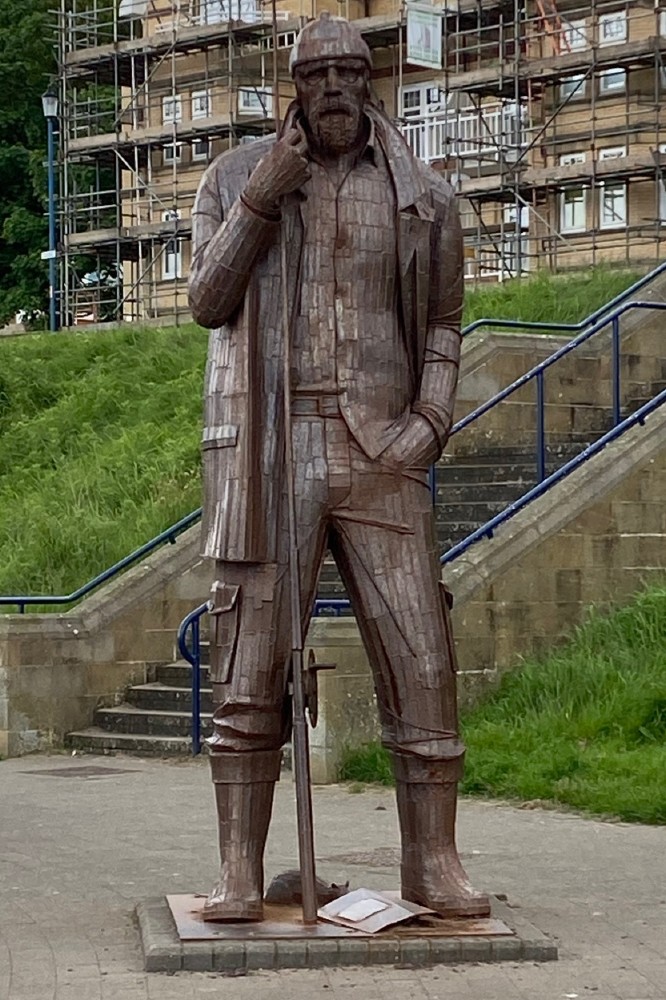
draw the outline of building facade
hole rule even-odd
[[[302,24],[325,9],[357,20],[374,57],[373,89],[415,153],[448,176],[460,198],[466,245],[466,274],[470,281],[499,280],[538,269],[566,270],[607,262],[646,268],[661,259],[666,233],[666,192],[662,170],[666,159],[666,68],[666,9],[634,0],[602,0],[590,3],[544,0],[449,0],[446,6],[378,0],[277,0],[275,24],[270,3],[246,0],[62,0],[58,20],[60,139],[59,257],[61,312],[67,323],[187,317],[186,280],[190,262],[191,209],[202,170],[221,151],[274,130],[276,109],[282,116],[293,94],[287,56]]]

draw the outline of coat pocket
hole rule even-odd
[[[211,653],[211,683],[227,684],[231,679],[238,641],[240,619],[241,589],[239,585],[230,585],[215,580],[211,589],[211,613],[214,623],[212,632],[213,646]]]
[[[442,605],[444,624],[446,648],[449,662],[452,672],[457,673],[458,667],[456,651],[451,618],[451,610],[453,606],[453,596],[451,592],[440,579],[439,584],[440,601]]]
[[[202,447],[204,451],[220,448],[229,447],[235,447],[238,440],[238,425],[227,424],[226,425],[210,426],[205,427],[202,440]]]

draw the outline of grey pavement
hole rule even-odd
[[[547,1000],[578,997],[599,1000],[666,1000],[666,837],[662,828],[600,822],[568,814],[475,801],[462,802],[459,841],[472,881],[494,893],[504,893],[524,917],[560,942],[560,962],[440,967],[431,970],[397,969],[319,970],[258,974],[232,979],[206,973],[144,974],[133,910],[137,901],[165,893],[207,891],[216,871],[216,846],[212,794],[205,760],[179,762],[55,755],[0,761],[0,1000],[305,1000],[314,997],[342,1000]],[[372,789],[355,795],[343,786],[314,789],[319,874],[336,881],[350,877],[353,886],[397,887],[397,826],[391,791]],[[266,864],[269,876],[297,864],[293,787],[287,778],[280,783]]]

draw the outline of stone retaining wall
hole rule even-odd
[[[455,563],[447,575],[457,598],[455,621],[461,666],[461,696],[466,697],[518,658],[548,644],[581,617],[589,603],[626,598],[643,582],[666,568],[666,461],[662,444],[666,438],[665,416],[653,415],[645,429],[638,428],[501,529],[491,542],[482,542]],[[198,557],[198,530],[195,526],[172,547],[164,548],[67,614],[0,615],[0,756],[60,746],[67,731],[89,725],[96,705],[118,703],[126,686],[150,679],[152,665],[172,660],[176,627],[184,615],[208,596],[207,572]],[[319,780],[331,780],[342,744],[359,742],[375,734],[371,683],[355,625],[347,619],[314,621],[309,638],[319,658],[339,663],[337,673],[321,675],[322,719],[313,739],[314,769]],[[475,336],[465,348],[457,414],[468,411],[554,349],[554,338],[490,334]],[[591,407],[601,405],[601,394],[607,390],[607,361],[600,352],[596,357],[570,359],[549,391],[562,395],[560,414],[586,397]],[[658,314],[628,330],[634,361],[626,360],[627,374],[637,384],[663,376],[663,318]],[[505,406],[493,429],[497,441],[515,442],[515,410]],[[661,442],[653,431],[659,425]]]

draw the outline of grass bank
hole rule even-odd
[[[504,676],[498,690],[462,720],[462,727],[468,748],[463,789],[466,793],[526,801],[537,800],[631,821],[666,824],[666,649],[666,585],[643,592],[632,604],[606,617],[595,614],[574,633],[570,641],[543,660],[531,662]],[[388,758],[382,749],[374,745],[347,755],[341,770],[343,780],[392,782]]]
[[[622,292],[641,277],[641,273],[601,266],[582,272],[560,275],[551,275],[542,271],[527,279],[516,279],[481,286],[467,291],[464,324],[483,318],[496,318],[521,320],[525,322],[544,322],[577,323]]]
[[[192,326],[167,330],[124,329],[112,332],[17,338],[0,343],[0,593],[67,593],[116,561],[200,504],[199,457],[202,382],[207,334]]]
[[[115,331],[45,334],[0,340],[0,594],[68,593],[200,505],[199,459],[202,383],[208,334],[192,325],[173,329],[123,328]],[[528,281],[513,281],[468,291],[465,322],[488,314],[526,320],[578,321],[637,277],[632,273],[600,269],[562,278],[539,275]]]

